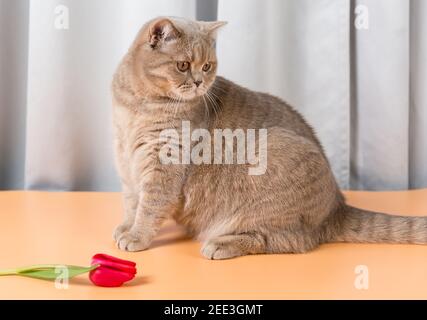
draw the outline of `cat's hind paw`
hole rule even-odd
[[[203,246],[201,250],[202,255],[208,259],[215,260],[229,259],[250,254],[260,254],[266,252],[265,238],[256,232],[252,232],[250,233],[242,233],[235,235],[225,235],[210,239]]]
[[[209,241],[203,246],[201,250],[201,254],[206,258],[212,260],[218,260],[229,259],[240,256],[245,254],[238,247],[231,242],[225,242],[219,241],[214,239],[214,240]]]

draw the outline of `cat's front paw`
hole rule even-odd
[[[128,225],[130,224],[123,223],[116,227],[113,233],[113,238],[117,243],[123,233],[127,232],[131,229],[132,225]]]
[[[130,251],[132,252],[145,250],[149,247],[150,243],[149,241],[139,234],[131,231],[127,231],[123,233],[120,236],[117,241],[117,245],[120,250],[126,251]]]

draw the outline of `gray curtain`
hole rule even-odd
[[[120,188],[113,164],[111,142],[111,109],[109,87],[112,74],[120,58],[125,52],[139,28],[146,20],[159,15],[170,15],[207,20],[227,20],[230,24],[220,32],[218,43],[219,73],[254,90],[266,91],[281,97],[299,109],[314,127],[323,143],[338,181],[342,188],[378,190],[427,187],[427,36],[427,2],[422,0],[232,0],[122,0],[0,0],[0,189],[79,190],[116,191]],[[69,28],[58,28],[57,22],[65,7],[69,17]]]

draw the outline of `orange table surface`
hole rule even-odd
[[[122,252],[116,249],[111,236],[113,229],[121,220],[121,199],[119,193],[55,193],[33,192],[0,192],[0,270],[35,264],[59,264],[88,265],[93,254],[104,253],[135,261],[139,271],[136,279],[120,288],[103,288],[92,285],[85,274],[70,280],[68,289],[56,289],[53,282],[17,277],[0,277],[0,299],[410,299],[427,299],[427,246],[415,245],[358,244],[327,244],[307,254],[257,255],[222,261],[212,261],[204,259],[199,252],[201,245],[193,240],[187,239],[180,228],[170,222],[166,224],[148,251],[133,253]],[[349,203],[363,208],[403,215],[427,215],[427,189],[403,192],[345,192]],[[369,284],[368,289],[359,289],[355,286],[357,266],[364,266]]]

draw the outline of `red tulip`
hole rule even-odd
[[[126,282],[131,280],[135,277],[136,271],[136,264],[133,262],[120,259],[104,254],[96,254],[92,259],[92,266],[98,265],[100,266],[90,272],[89,278],[95,285],[105,287],[118,287],[122,285]]]

